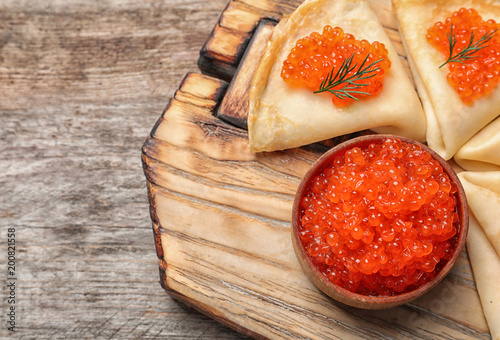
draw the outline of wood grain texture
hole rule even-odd
[[[252,79],[269,39],[277,22],[267,19],[262,19],[252,35],[252,39],[249,42],[245,53],[242,58],[226,93],[221,102],[216,114],[217,117],[245,130],[247,129],[247,119],[249,107],[248,94],[250,90]]]
[[[301,269],[294,254],[290,237],[290,221],[293,196],[301,178],[321,152],[309,146],[281,152],[253,154],[248,151],[247,132],[216,119],[210,109],[174,100],[163,114],[145,145],[143,158],[155,220],[158,225],[162,256],[163,286],[177,297],[242,332],[260,338],[320,338],[329,337],[342,339],[349,338],[385,339],[392,338],[427,339],[488,339],[489,335],[465,251],[449,276],[429,293],[409,304],[391,310],[371,311],[352,308],[333,301],[313,286]]]
[[[140,160],[141,148],[152,127],[188,72],[197,70],[199,51],[226,5],[228,0],[109,0],[105,1],[83,0],[13,1],[0,1],[0,235],[0,256],[2,273],[0,338],[47,339],[239,339],[245,336],[172,299],[161,286],[147,197],[147,188]],[[13,336],[6,330],[6,228],[16,228],[18,285],[17,294],[17,331]],[[189,99],[177,92],[178,100],[192,100],[199,94],[191,93]]]

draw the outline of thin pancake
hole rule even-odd
[[[500,170],[500,118],[497,118],[479,132],[464,145],[459,149],[454,158],[457,163],[464,169],[474,171],[487,171]]]
[[[282,20],[276,27],[254,76],[249,96],[249,112],[248,123],[250,146],[253,151],[271,151],[295,147],[362,130],[371,129],[377,132],[398,134],[421,141],[425,140],[425,116],[417,95],[401,63],[397,54],[378,19],[364,0],[311,0],[305,2],[287,18]],[[280,78],[281,66],[292,48],[298,40],[314,32],[321,32],[326,25],[341,27],[347,33],[352,33],[358,40],[365,39],[371,42],[378,41],[384,43],[389,52],[392,65],[384,80],[384,89],[378,96],[356,102],[345,108],[338,108],[333,105],[330,97],[314,94],[309,89],[292,88]]]
[[[500,258],[486,237],[482,228],[472,215],[470,218],[470,224],[467,242],[467,248],[477,287],[483,309],[493,340],[500,340]]]
[[[463,171],[458,175],[466,193],[469,207],[482,227],[489,240],[500,256],[500,171],[482,172]]]
[[[412,71],[427,118],[427,144],[446,159],[450,159],[462,145],[480,130],[500,114],[500,87],[488,96],[477,100],[470,106],[463,104],[455,90],[447,83],[446,76],[448,72],[448,67],[438,68],[444,61],[443,55],[426,41],[427,30],[438,21],[443,21],[453,13],[462,7],[469,8],[475,8],[484,20],[493,19],[500,22],[500,6],[499,2],[480,0],[455,0],[451,1],[435,0],[392,0],[393,6],[408,57],[411,61]]]

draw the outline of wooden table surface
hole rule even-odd
[[[159,284],[158,265],[151,227],[145,179],[140,160],[141,148],[152,127],[187,72],[197,70],[199,51],[228,0],[28,0],[0,0],[0,237],[2,272],[0,337],[35,338],[97,338],[240,339],[242,335],[171,299]],[[7,304],[7,231],[14,227],[16,247],[15,334],[7,329],[7,313],[11,305]]]

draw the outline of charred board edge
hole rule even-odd
[[[277,23],[277,21],[264,18],[260,21],[252,37],[237,69],[230,83],[225,96],[222,98],[221,103],[216,111],[216,117],[228,122],[242,129],[247,129],[248,103],[248,93],[250,89],[252,76],[257,68],[270,36],[272,35],[273,28]]]
[[[261,335],[230,320],[213,308],[205,304],[201,303],[178,292],[170,288],[167,283],[167,275],[166,273],[168,265],[164,260],[160,259],[159,262],[159,269],[160,283],[165,292],[174,299],[190,307],[207,316],[242,334],[247,335],[258,340],[267,340],[268,338]]]
[[[176,93],[166,106],[150,132],[150,134],[146,139],[141,149],[141,159],[143,171],[146,178],[148,199],[154,239],[157,256],[159,259],[163,259],[164,254],[160,235],[162,227],[156,212],[157,208],[155,199],[151,189],[151,168],[150,164],[151,148],[157,147],[157,141],[153,136],[161,123],[165,115],[172,106],[173,101],[177,100],[189,102],[193,98],[198,99],[196,102],[199,106],[211,110],[213,114],[220,103],[228,87],[228,83],[223,80],[199,73],[189,72],[182,80]],[[178,98],[182,93],[185,97]]]
[[[247,3],[231,0],[226,7],[219,18],[217,23],[211,33],[207,38],[199,53],[198,66],[202,73],[230,82],[234,75],[252,37],[262,19],[266,19],[270,21],[278,22],[285,14],[280,11],[276,11],[257,8]],[[247,13],[247,15],[242,14],[236,19],[243,22],[247,21],[244,26],[251,27],[251,30],[240,30],[233,28],[239,26],[238,24],[230,25],[227,24],[226,12],[230,10],[232,6],[239,6],[241,13]],[[230,47],[233,53],[217,51],[214,48],[228,43],[227,41],[222,41],[221,37],[232,35],[233,40]]]

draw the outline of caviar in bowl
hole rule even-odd
[[[407,138],[376,134],[355,138],[334,147],[317,160],[305,175],[298,188],[294,202],[292,216],[292,238],[295,252],[303,269],[311,281],[321,290],[334,299],[351,306],[369,309],[391,308],[408,302],[430,290],[446,276],[458,258],[465,244],[468,230],[468,214],[466,198],[458,177],[448,163],[427,146]]]

